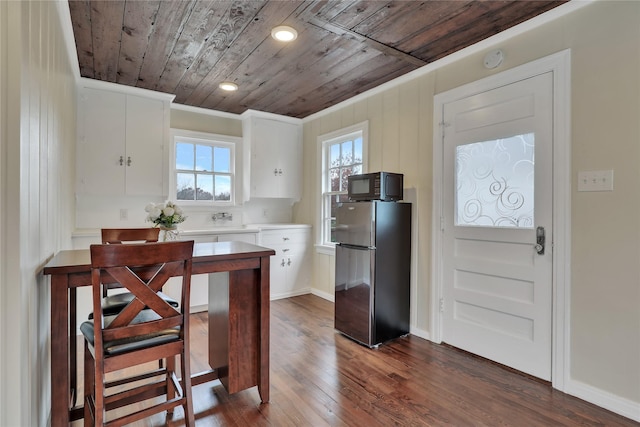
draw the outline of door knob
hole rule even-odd
[[[545,251],[545,243],[546,239],[545,232],[545,228],[540,226],[536,228],[536,243],[534,247],[538,255],[543,255]]]

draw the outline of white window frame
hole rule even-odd
[[[241,147],[242,138],[238,137],[178,129],[171,129],[170,147],[169,154],[169,199],[174,201],[182,206],[193,207],[213,207],[236,206],[238,200],[242,200],[242,196],[239,192],[241,188],[241,183],[239,178],[240,170],[236,164]],[[231,178],[231,196],[229,201],[203,200],[177,200],[176,181],[177,183],[176,156],[176,142],[184,142],[228,148],[231,150],[230,157],[230,171],[228,174]]]
[[[362,173],[367,173],[368,153],[368,120],[336,131],[321,135],[317,137],[319,154],[318,157],[321,163],[319,170],[321,171],[320,182],[319,201],[317,229],[316,248],[318,252],[333,255],[335,250],[335,244],[330,241],[331,235],[330,201],[329,197],[338,194],[346,194],[346,191],[340,192],[333,192],[329,191],[329,179],[328,175],[329,167],[329,147],[335,144],[351,140],[357,137],[362,137]]]

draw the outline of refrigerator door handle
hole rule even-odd
[[[336,246],[343,246],[341,247],[357,250],[374,250],[377,248],[374,246],[366,246],[354,245],[346,243],[337,243]]]

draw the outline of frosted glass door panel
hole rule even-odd
[[[456,147],[456,170],[455,225],[460,226],[509,227],[516,228],[534,228],[534,133],[528,133],[507,138],[461,145]]]

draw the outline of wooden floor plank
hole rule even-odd
[[[546,383],[445,345],[437,345],[414,336],[403,337],[371,350],[334,331],[333,324],[333,303],[312,295],[305,295],[271,302],[271,402],[262,405],[256,387],[229,396],[219,381],[197,386],[193,390],[197,426],[239,426],[316,427],[335,426],[362,427],[393,426],[579,426],[636,427],[640,424],[553,389]],[[207,313],[192,314],[192,365],[201,371],[207,367]],[[177,407],[173,419],[168,420],[162,414],[140,423],[136,426],[176,426],[184,424],[182,409]]]

